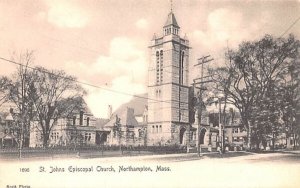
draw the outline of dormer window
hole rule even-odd
[[[80,124],[82,127],[83,123],[83,116],[84,112],[82,111],[80,111]]]

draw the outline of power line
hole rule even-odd
[[[65,79],[78,83],[92,87],[104,90],[111,92],[125,95],[130,96],[137,98],[140,98],[149,100],[153,101],[160,102],[170,103],[171,102],[159,100],[141,96],[119,91],[107,88],[105,88],[101,86],[99,86],[85,82],[80,81],[63,76],[58,75],[48,71],[44,70],[40,70],[36,68],[26,65],[29,68],[36,71],[42,72],[48,74]],[[4,58],[0,56],[1,61],[2,60],[16,65],[24,66],[26,66],[22,64],[8,59]]]
[[[282,37],[296,24],[300,19],[300,15],[286,30],[279,36]]]

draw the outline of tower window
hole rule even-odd
[[[161,51],[157,51],[156,54],[156,83],[158,84],[162,82],[163,80],[162,81],[163,69],[163,50],[159,50]]]
[[[161,77],[160,81],[163,82],[163,50],[161,50],[160,53],[160,73]]]
[[[179,70],[179,84],[183,84],[184,68],[183,63],[184,65],[184,51],[181,51],[180,55]]]

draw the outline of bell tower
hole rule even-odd
[[[150,50],[150,60],[148,72],[148,123],[147,131],[148,145],[174,145],[172,144],[183,145],[187,143],[188,139],[187,133],[189,128],[188,123],[189,123],[188,98],[188,93],[189,89],[188,84],[189,62],[189,42],[185,35],[182,39],[180,36],[180,28],[171,7],[171,10],[163,27],[162,36],[157,36],[155,33],[149,46]]]

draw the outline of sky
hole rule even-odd
[[[10,59],[15,54],[21,54],[28,50],[34,52],[34,61],[33,66],[43,66],[49,69],[59,69],[77,77],[80,81],[99,86],[101,88],[95,88],[87,86],[83,86],[88,92],[85,99],[94,116],[106,118],[108,105],[112,105],[115,111],[121,104],[129,101],[133,96],[111,92],[106,90],[113,90],[134,95],[147,92],[147,77],[149,57],[149,45],[154,33],[159,36],[162,34],[162,28],[166,20],[171,7],[170,0],[23,0],[0,0],[0,57]],[[208,1],[202,0],[173,0],[172,6],[174,14],[181,29],[181,36],[187,35],[192,48],[190,56],[191,76],[197,76],[199,70],[192,68],[198,58],[205,55],[210,55],[214,59],[211,66],[220,65],[224,62],[224,54],[228,47],[236,49],[242,41],[260,40],[266,33],[277,37],[281,36],[300,16],[300,1],[247,1],[237,0],[231,1],[225,0],[221,1],[213,0]],[[0,60],[0,75],[11,75],[17,66]],[[292,33],[300,40],[300,21],[297,21],[284,37]]]

